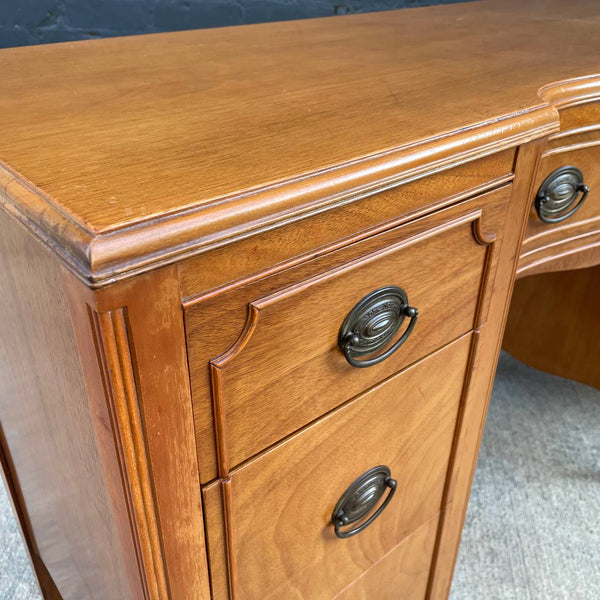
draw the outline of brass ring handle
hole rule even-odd
[[[350,365],[357,368],[367,367],[380,363],[396,352],[405,342],[411,334],[416,324],[418,316],[418,309],[409,305],[407,295],[400,287],[388,286],[370,293],[355,305],[345,319],[340,329],[338,337],[338,345]],[[410,319],[408,327],[397,341],[389,348],[379,355],[369,358],[359,358],[370,354],[384,347],[389,343],[400,327],[405,317]]]
[[[549,224],[558,223],[572,216],[584,203],[591,188],[583,183],[583,174],[578,168],[571,166],[566,166],[553,171],[544,181],[538,191],[535,202],[535,206],[538,216],[542,222]],[[578,194],[582,194],[579,199],[575,204]]]
[[[344,493],[334,508],[332,519],[335,535],[339,538],[348,538],[362,531],[377,519],[390,502],[397,488],[397,481],[392,478],[388,466],[379,466],[371,469],[359,477]],[[389,489],[388,495],[373,514],[367,520],[362,520],[379,502],[386,489]],[[356,527],[345,531],[341,528],[358,521],[361,523]]]

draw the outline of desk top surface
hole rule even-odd
[[[16,48],[0,51],[2,134],[0,138],[0,197],[5,207],[47,240],[54,240],[70,258],[90,271],[110,262],[133,243],[156,244],[156,235],[174,252],[192,239],[208,239],[222,231],[239,232],[250,221],[267,225],[271,214],[287,215],[328,194],[334,186],[352,188],[359,174],[361,184],[414,166],[434,151],[450,157],[486,144],[487,151],[538,137],[558,127],[555,105],[564,97],[600,94],[600,45],[600,13],[595,0],[528,2],[498,0],[319,19]],[[91,247],[101,238],[113,244],[101,259],[98,241],[95,257]],[[585,78],[566,86],[549,85],[574,78]]]

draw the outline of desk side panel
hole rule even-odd
[[[116,456],[106,441],[110,439],[110,425],[105,406],[93,406],[88,397],[59,266],[50,255],[5,214],[0,212],[0,407],[1,438],[11,489],[44,594],[48,598],[80,599],[144,598],[134,547],[122,531],[127,525],[116,516],[123,513],[116,484],[120,478]],[[44,583],[43,575],[46,568],[51,580]]]

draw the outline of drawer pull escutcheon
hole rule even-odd
[[[589,192],[589,187],[584,184],[582,171],[573,166],[564,166],[552,172],[544,181],[540,187],[535,200],[535,207],[540,220],[545,223],[551,224],[560,222],[570,217],[582,206]],[[575,201],[581,192],[581,196],[577,204]]]
[[[334,509],[332,516],[336,536],[340,538],[348,538],[360,532],[373,522],[384,510],[392,498],[397,487],[397,482],[391,476],[389,468],[385,466],[377,466],[366,472],[353,482],[343,494]],[[390,489],[388,495],[375,512],[367,519],[354,528],[343,532],[341,528],[361,520],[377,505],[386,489]]]
[[[361,368],[378,364],[393,354],[407,340],[415,326],[418,315],[418,309],[409,305],[407,295],[401,288],[393,286],[387,286],[371,292],[354,306],[345,319],[339,331],[338,344],[348,363],[354,367]],[[405,317],[410,317],[410,322],[407,328],[400,338],[387,350],[378,356],[362,359],[357,358],[371,353],[385,346],[397,332]]]

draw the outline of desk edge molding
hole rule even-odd
[[[559,116],[556,107],[600,98],[600,74],[553,84],[540,89],[541,104],[502,117],[344,163],[234,195],[221,197],[194,207],[168,213],[113,230],[93,231],[46,194],[8,166],[0,163],[0,207],[27,228],[77,276],[91,288],[95,289],[295,221],[435,173],[523,144],[559,131]]]

